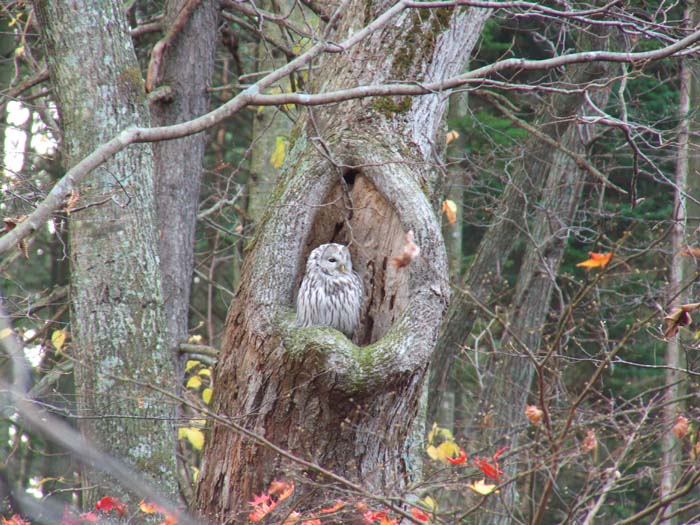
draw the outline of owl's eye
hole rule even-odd
[[[332,257],[328,259],[328,262],[334,263],[337,262],[337,259],[333,257]]]

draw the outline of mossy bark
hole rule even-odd
[[[314,109],[296,130],[294,144],[246,259],[240,286],[227,320],[227,339],[215,373],[214,409],[293,454],[360,484],[373,494],[403,495],[420,471],[415,452],[415,421],[419,421],[425,376],[449,294],[446,256],[434,205],[432,164],[443,121],[447,95],[430,95],[394,111],[377,108],[374,100],[359,100],[328,108]],[[300,467],[257,442],[243,437],[223,424],[215,424],[206,450],[198,492],[199,508],[208,518],[220,523],[235,523],[249,511],[245,503],[276,478],[285,477],[297,483],[296,495],[306,508],[329,502],[328,480],[312,469]],[[330,329],[314,328],[299,330],[290,325],[293,307],[307,257],[312,248],[327,241],[349,244],[354,266],[363,279],[366,291],[362,323],[352,342]],[[416,24],[429,28],[436,14],[429,10],[420,14],[409,12],[342,55],[331,56],[313,71],[312,91],[319,92],[397,79],[392,64],[405,43],[415,36]],[[432,46],[415,48],[401,73],[403,79],[439,78],[460,71],[488,13],[478,10],[454,10],[431,36]],[[363,12],[372,17],[390,4],[351,2],[331,38],[344,37],[364,25],[353,13]],[[421,252],[409,265],[401,268],[391,261],[402,253],[408,231],[412,231]]]
[[[173,385],[173,361],[162,335],[165,322],[158,254],[157,220],[155,210],[152,147],[144,144],[131,147],[95,170],[79,187],[70,220],[71,298],[72,307],[71,328],[76,361],[75,368],[80,429],[94,444],[123,459],[157,482],[164,492],[175,496],[173,406],[163,395],[129,381],[129,377],[169,390]],[[150,120],[140,73],[120,1],[78,1],[35,2],[34,6],[41,25],[48,63],[63,130],[61,147],[66,169],[124,128],[132,125],[147,126]],[[117,487],[86,466],[81,470],[84,485],[83,502],[86,507],[105,494],[138,501],[141,495],[128,495],[128,487]]]

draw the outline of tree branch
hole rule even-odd
[[[600,51],[574,53],[542,60],[506,59],[440,82],[389,84],[356,87],[351,89],[316,95],[295,93],[271,95],[265,95],[260,92],[286,76],[302,68],[324,52],[344,52],[372,33],[385,26],[409,6],[409,2],[405,0],[397,3],[367,26],[339,44],[320,42],[294,60],[269,74],[222,106],[193,120],[170,126],[147,128],[132,127],[124,130],[111,140],[98,148],[73,167],[53,188],[47,197],[26,220],[0,238],[0,253],[7,251],[19,241],[43,225],[54,210],[58,209],[78,183],[94,169],[132,143],[170,140],[198,133],[214,126],[250,105],[277,105],[293,103],[301,105],[318,105],[371,96],[422,95],[445,91],[469,84],[480,83],[484,77],[508,70],[527,71],[549,69],[583,62],[598,61],[639,64],[668,57],[700,41],[700,29],[673,44],[651,51],[633,53]]]

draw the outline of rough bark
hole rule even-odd
[[[88,439],[157,480],[165,493],[175,494],[172,418],[172,403],[153,390],[126,380],[131,377],[170,390],[174,376],[172,357],[162,335],[165,322],[158,257],[152,157],[151,145],[137,145],[106,162],[81,184],[70,218],[70,241],[72,312],[72,337],[77,361],[75,368],[81,431]],[[78,1],[35,2],[34,6],[41,25],[47,59],[62,124],[64,164],[67,169],[120,130],[132,125],[148,125],[149,120],[142,80],[119,0],[102,2]],[[116,497],[127,489],[112,486],[87,467],[82,472],[84,505],[105,493]]]
[[[358,483],[374,495],[403,493],[416,473],[411,438],[419,411],[425,374],[448,297],[446,257],[438,223],[431,202],[433,145],[443,120],[446,94],[416,99],[368,99],[317,111],[296,132],[286,167],[244,265],[242,283],[227,319],[227,341],[215,373],[214,409],[293,454]],[[314,83],[315,92],[400,78],[423,80],[443,77],[461,69],[489,13],[473,9],[409,11],[343,55],[324,60]],[[294,478],[307,506],[327,502],[328,494],[311,495],[303,480],[328,482],[311,468],[300,469],[268,448],[217,423],[205,454],[198,494],[200,510],[211,519],[230,524],[246,511],[244,503],[276,477]],[[329,240],[349,244],[355,266],[365,283],[364,319],[354,339],[367,346],[357,346],[332,329],[316,327],[299,330],[293,327],[291,310],[307,256],[313,247]],[[334,34],[346,35],[360,28],[388,5],[350,2]],[[398,269],[390,260],[402,252],[406,232],[413,231],[422,252],[408,267]]]
[[[191,285],[194,266],[194,250],[196,219],[207,134],[203,132],[191,136],[154,144],[156,199],[159,229],[158,244],[167,327],[165,343],[173,354],[176,369],[175,374],[178,390],[182,385],[185,356],[178,353],[178,344],[187,340]],[[210,99],[208,92],[214,69],[214,54],[218,35],[217,31],[218,5],[214,0],[203,0],[195,8],[181,29],[174,28],[177,17],[191,0],[171,0],[166,3],[163,22],[164,39],[172,32],[177,33],[163,52],[160,80],[155,89],[169,88],[169,97],[156,99],[150,107],[154,125],[168,125],[198,117],[208,111]],[[182,461],[182,455],[177,453],[180,489],[185,501],[192,502],[191,476]]]
[[[187,337],[189,300],[194,259],[194,246],[196,215],[203,169],[202,165],[207,136],[204,132],[175,140],[156,143],[154,149],[157,207],[159,227],[159,244],[169,343],[173,349]],[[170,87],[170,97],[158,100],[150,106],[154,125],[168,125],[192,119],[209,111],[209,93],[214,67],[214,54],[218,35],[217,31],[218,5],[214,0],[202,0],[165,51],[158,88]],[[171,0],[166,3],[163,22],[164,32],[172,31],[175,19],[189,0]]]

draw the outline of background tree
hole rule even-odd
[[[77,411],[82,433],[119,457],[124,457],[154,479],[160,479],[165,492],[175,494],[172,415],[174,404],[159,392],[135,382],[146,376],[151,384],[170,390],[175,383],[173,356],[166,344],[161,328],[166,322],[158,263],[153,154],[150,145],[141,145],[105,164],[75,189],[67,205],[70,221],[72,331],[76,354]],[[65,167],[69,168],[114,134],[112,130],[150,123],[141,76],[120,2],[94,3],[36,3],[35,12],[43,32],[43,40],[62,125],[62,149]],[[100,479],[94,471],[83,469],[83,487],[96,487]],[[88,503],[100,497],[96,492],[83,493]],[[100,69],[101,75],[87,74]]]

